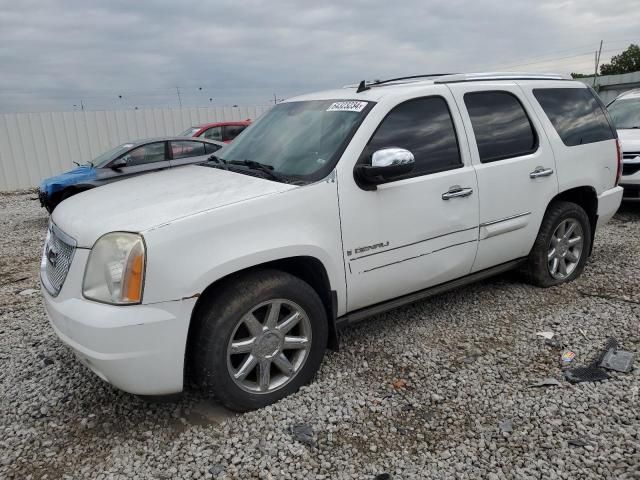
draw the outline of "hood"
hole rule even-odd
[[[117,231],[143,232],[157,226],[188,216],[255,198],[294,189],[298,187],[221,169],[190,165],[138,176],[109,184],[76,195],[62,202],[54,211],[52,221],[66,233],[76,240],[80,247],[90,248],[97,239],[106,233]]]
[[[67,172],[43,180],[39,187],[40,191],[44,192],[49,196],[61,190],[70,185],[73,185],[83,181],[95,179],[96,177],[96,170],[92,167],[88,165],[84,165]]]
[[[640,129],[618,129],[617,131],[621,146],[624,153],[633,153],[640,152]]]

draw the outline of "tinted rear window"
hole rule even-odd
[[[544,89],[534,89],[533,93],[565,145],[573,146],[613,139],[615,135],[608,121],[601,104],[590,89],[584,88],[546,88]]]
[[[534,129],[521,103],[513,94],[503,91],[484,91],[465,94],[464,99],[472,124],[481,162],[485,163],[524,155],[534,152],[537,148],[537,137]]]

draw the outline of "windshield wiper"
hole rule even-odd
[[[222,167],[223,169],[228,170],[227,161],[218,157],[215,154],[210,156],[207,160],[209,163],[209,161],[213,162],[218,166]]]
[[[241,165],[253,170],[257,170],[263,173],[271,179],[276,181],[285,183],[289,183],[289,179],[282,175],[274,171],[274,167],[270,165],[264,164],[256,161],[250,160],[232,160],[225,163],[232,165]]]

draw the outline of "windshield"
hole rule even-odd
[[[189,128],[178,135],[178,136],[183,137],[191,137],[195,135],[201,128],[199,127],[189,127]]]
[[[91,161],[90,164],[96,168],[100,168],[105,166],[112,160],[121,154],[122,154],[131,148],[134,145],[129,143],[130,144],[123,144],[109,150],[100,155]]]
[[[617,99],[607,107],[617,129],[625,129],[640,128],[640,96],[637,97]]]
[[[274,172],[286,176],[296,177],[302,180],[313,181],[321,179],[331,171],[349,140],[373,104],[372,102],[354,101],[318,100],[314,101],[287,102],[276,105],[216,156],[227,161],[243,161],[258,162],[272,168]]]

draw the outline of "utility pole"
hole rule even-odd
[[[80,101],[81,111],[85,111],[84,110],[83,100],[81,99]]]
[[[175,88],[176,88],[177,95],[179,103],[179,107],[182,108],[181,96],[180,95],[179,87],[176,86]]]
[[[596,85],[596,82],[598,74],[598,71],[600,60],[602,49],[603,44],[603,40],[601,40],[599,48],[595,55],[595,69],[593,82],[593,86],[595,89]]]
[[[275,92],[273,96],[274,98],[274,105],[278,104],[277,103],[277,98]]]

